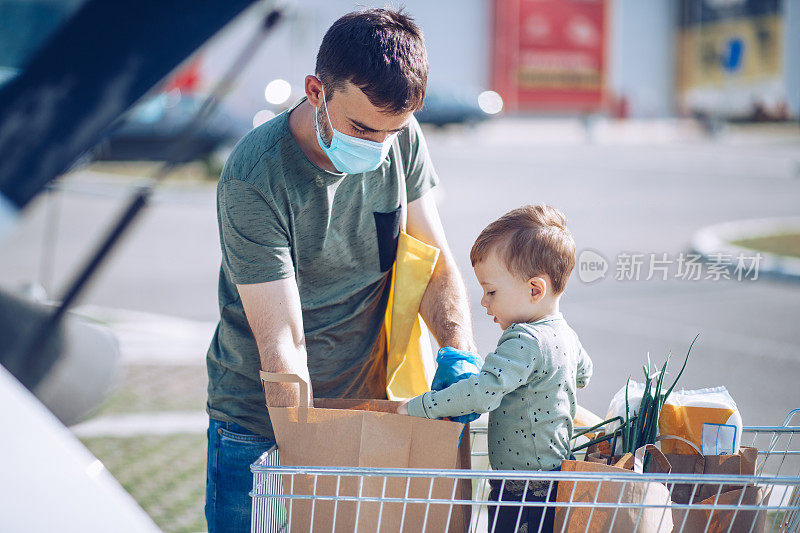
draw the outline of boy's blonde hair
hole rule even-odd
[[[490,224],[480,233],[470,252],[470,259],[473,267],[485,259],[493,250],[498,253],[498,257],[512,274],[526,280],[545,273],[550,277],[554,294],[562,293],[575,264],[575,244],[571,233],[566,227],[566,218],[560,211],[548,205],[529,205],[512,210]]]

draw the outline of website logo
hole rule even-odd
[[[609,266],[608,261],[596,251],[589,249],[585,249],[580,252],[578,259],[578,275],[580,280],[585,283],[591,283],[604,278],[608,270]]]

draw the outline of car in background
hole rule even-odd
[[[493,91],[474,92],[460,91],[447,91],[435,88],[428,90],[423,108],[414,115],[420,123],[429,124],[439,127],[443,127],[450,124],[475,124],[486,120],[498,114],[502,109],[503,104],[501,96]]]
[[[123,116],[109,134],[92,151],[92,159],[104,161],[164,161],[187,162],[195,160],[207,160],[218,154],[227,154],[241,137],[245,135],[251,128],[247,122],[238,119],[219,105],[201,127],[186,131],[187,125],[193,120],[203,101],[201,95],[172,90],[147,97]]]
[[[0,254],[15,254],[15,248],[4,238],[17,223],[23,210],[55,180],[91,152],[92,147],[114,137],[106,133],[116,123],[118,136],[142,118],[177,134],[190,119],[185,111],[200,102],[179,98],[153,104],[140,100],[213,36],[251,6],[263,20],[259,43],[282,17],[279,9],[250,0],[229,0],[225,2],[68,0],[0,0],[0,195]],[[110,224],[110,231],[59,302],[37,302],[2,288],[0,294],[0,401],[5,408],[0,415],[0,424],[8,429],[0,440],[4,489],[0,491],[0,530],[25,533],[56,530],[134,532],[159,531],[158,526],[65,425],[97,405],[119,356],[116,340],[96,324],[76,322],[69,313],[69,307],[147,201],[149,189],[140,188],[121,216]],[[210,122],[203,121],[202,133],[185,144],[193,147],[179,154],[185,160],[238,138],[244,132],[213,113]],[[165,134],[147,156],[163,155],[165,147],[184,144]],[[139,101],[142,107],[126,115]],[[155,126],[150,135],[161,134]],[[191,10],[191,24],[185,21]]]

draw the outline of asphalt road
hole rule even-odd
[[[507,119],[480,127],[427,132],[429,147],[442,181],[438,193],[442,217],[451,246],[464,273],[472,301],[477,343],[484,354],[493,348],[500,332],[477,304],[481,294],[468,262],[469,247],[483,226],[503,213],[525,203],[547,202],[565,211],[579,251],[590,248],[605,258],[610,267],[604,279],[586,284],[574,273],[562,302],[562,311],[593,358],[596,373],[588,388],[580,393],[579,402],[601,415],[629,375],[640,381],[647,352],[659,365],[671,349],[673,376],[694,335],[701,333],[680,384],[688,389],[726,385],[739,406],[745,425],[779,424],[789,410],[800,406],[800,283],[761,278],[754,280],[686,280],[673,277],[679,253],[687,251],[693,232],[706,225],[733,220],[798,214],[800,207],[800,133],[733,131],[717,139],[706,139],[693,129],[666,125],[597,126],[591,141],[578,122]],[[82,303],[159,313],[206,321],[217,320],[216,293],[219,259],[213,184],[166,183],[87,293]],[[39,197],[0,249],[0,284],[9,287],[37,279],[56,297],[123,204],[131,181],[95,174],[77,173],[63,180],[64,191]],[[622,253],[645,255],[640,280],[615,280]],[[647,279],[650,253],[671,261],[667,280]],[[55,235],[54,246],[47,245],[47,235]]]

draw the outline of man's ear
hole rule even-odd
[[[540,277],[536,277],[529,279],[528,283],[530,292],[531,303],[538,303],[547,293],[547,282],[544,278]]]
[[[318,108],[322,105],[322,82],[315,76],[309,75],[305,77],[305,93],[311,105]]]

